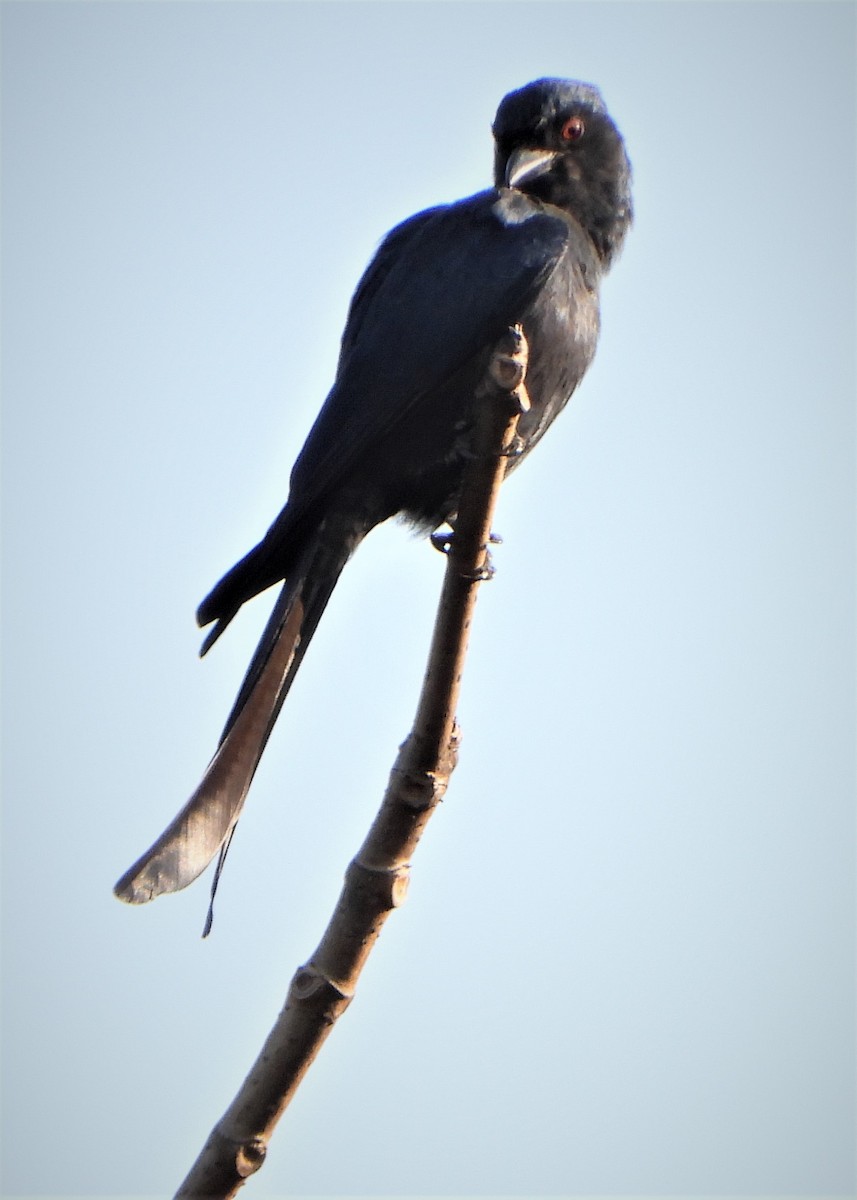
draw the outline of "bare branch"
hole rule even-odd
[[[412,732],[400,748],[381,807],[359,852],[348,867],[339,900],[318,948],[293,977],[284,1007],[234,1101],[216,1125],[176,1197],[230,1198],[263,1163],[272,1132],[337,1018],[349,1004],[363,966],[389,913],[403,903],[408,885],[410,860],[429,818],[443,796],[456,761],[458,738],[455,716],[471,620],[479,582],[488,576],[488,546],[495,501],[514,446],[518,416],[530,406],[524,385],[528,347],[520,327],[513,328],[496,347],[478,395],[475,454],[465,477],[427,668]]]

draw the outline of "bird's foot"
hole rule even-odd
[[[496,575],[496,570],[491,557],[490,551],[486,551],[486,556],[482,566],[471,572],[460,572],[461,578],[474,582],[486,582],[492,579]]]
[[[451,547],[454,535],[454,530],[447,531],[437,531],[432,533],[429,540],[434,548],[441,553],[448,554]]]
[[[429,539],[433,547],[442,554],[449,554],[454,538],[454,529],[447,531],[437,531],[431,534]],[[503,541],[502,536],[495,533],[491,532],[488,539],[490,545],[500,545]]]

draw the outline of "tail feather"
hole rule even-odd
[[[203,657],[219,637],[245,602],[295,573],[299,563],[299,547],[313,540],[306,533],[306,517],[295,516],[295,506],[289,503],[268,531],[263,539],[224,575],[201,602],[196,615],[200,628],[216,622],[215,626],[205,639],[200,653]]]
[[[285,584],[253,658],[223,732],[219,746],[195,792],[180,813],[146,853],[118,881],[113,891],[120,899],[133,904],[144,903],[161,894],[181,890],[199,876],[220,850],[221,863],[267,740],[315,630],[354,543],[333,545],[319,537],[308,548],[291,579]]]

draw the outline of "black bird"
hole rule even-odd
[[[557,79],[541,79],[505,96],[494,119],[494,188],[454,204],[432,208],[405,221],[387,235],[356,289],[348,314],[335,381],[292,471],[288,502],[261,542],[227,573],[202,602],[196,616],[201,627],[216,622],[201,650],[207,652],[244,602],[276,583],[285,581],[204,778],[184,809],[147,853],[116,883],[116,895],[136,904],[189,885],[220,850],[215,885],[250,783],[281,707],[341,571],[358,544],[373,527],[398,513],[427,532],[455,519],[462,477],[472,438],[474,396],[493,348],[509,327],[520,323],[530,346],[527,385],[532,408],[521,417],[518,432],[523,454],[534,446],[574,392],[594,355],[599,328],[599,283],[619,252],[632,218],[629,162],[622,139],[595,86]]]

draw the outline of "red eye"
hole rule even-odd
[[[585,130],[585,124],[581,117],[577,116],[573,116],[566,120],[561,129],[561,136],[564,141],[569,142],[578,142],[582,137]]]

